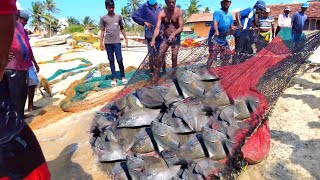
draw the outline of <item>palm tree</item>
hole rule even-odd
[[[128,8],[130,13],[133,13],[137,8],[138,10],[138,8],[140,5],[142,0],[129,0],[127,4],[127,8]]]
[[[189,17],[193,14],[196,14],[200,12],[200,11],[199,7],[200,9],[202,5],[199,5],[199,0],[190,0],[190,4],[187,9],[187,17]]]
[[[34,2],[32,2],[32,7],[30,11],[31,13],[32,20],[31,24],[34,29],[34,31],[40,31],[43,24],[43,16],[45,11],[44,7],[42,3],[38,1]]]
[[[80,24],[79,20],[74,17],[67,17],[67,22],[69,26],[71,26],[80,25]]]
[[[44,8],[49,12],[47,13],[51,13],[56,14],[60,12],[60,11],[57,7],[57,3],[52,0],[45,0],[43,3]]]
[[[211,13],[211,9],[210,11],[209,7],[205,7],[204,12],[205,13]]]
[[[85,16],[83,20],[82,21],[82,25],[86,28],[96,26],[93,19],[92,20],[89,16]]]
[[[53,28],[52,23],[53,25],[55,18],[51,15],[52,14],[50,13],[55,14],[59,13],[60,10],[57,7],[57,3],[52,0],[46,0],[42,3],[44,8],[47,12],[47,13],[44,17],[46,21],[45,23],[47,31],[49,32],[50,38],[52,33]]]
[[[122,7],[121,10],[121,14],[125,24],[126,24],[131,21],[129,9],[128,11],[127,7]]]

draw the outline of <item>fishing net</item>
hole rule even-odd
[[[233,179],[243,164],[243,158],[249,163],[255,163],[261,161],[265,157],[270,145],[270,138],[266,121],[272,110],[274,104],[301,65],[320,44],[320,33],[316,32],[306,35],[298,41],[291,40],[291,29],[283,28],[275,39],[268,45],[253,32],[245,31],[236,39],[237,47],[236,53],[228,56],[220,55],[208,71],[203,68],[208,58],[208,50],[207,41],[203,41],[196,47],[180,49],[178,59],[179,68],[176,76],[171,76],[170,68],[167,68],[167,73],[163,73],[158,83],[159,86],[154,86],[151,81],[147,56],[132,76],[128,83],[113,100],[98,112],[92,124],[90,136],[90,143],[102,166],[110,168],[104,170],[116,177],[155,178],[170,179],[225,178]],[[166,97],[164,92],[170,91],[173,86],[180,96]],[[150,149],[146,150],[146,145],[142,143],[150,137]],[[171,54],[169,50],[165,61],[170,65]],[[138,151],[136,147],[142,147],[143,151]],[[258,53],[253,53],[255,47]],[[203,126],[198,125],[204,121]],[[260,154],[254,154],[261,150]],[[203,108],[202,104],[208,106]],[[148,122],[154,118],[153,122]]]

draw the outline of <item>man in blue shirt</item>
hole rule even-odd
[[[258,0],[252,9],[251,7],[250,7],[236,13],[236,20],[238,24],[239,30],[236,31],[236,50],[238,51],[247,45],[251,46],[254,44],[253,40],[254,32],[252,31],[242,31],[245,30],[249,30],[253,28],[257,28],[259,25],[259,18],[263,17],[265,13],[266,9],[266,3],[262,0]],[[240,43],[240,38],[243,38],[243,41],[247,44]],[[256,48],[252,47],[254,53]]]
[[[156,0],[148,0],[148,1],[138,8],[132,15],[132,17],[133,21],[142,26],[144,26],[145,30],[145,38],[148,46],[149,62],[149,66],[151,73],[152,74],[154,70],[154,63],[155,49],[150,46],[151,39],[152,39],[157,22],[157,18],[160,11],[161,13],[162,9],[157,3]],[[156,50],[159,50],[162,39],[159,35],[156,39]],[[165,61],[164,62],[162,68],[164,72],[166,67]]]
[[[294,13],[292,17],[292,36],[294,41],[298,41],[301,37],[303,29],[305,22],[307,19],[307,15],[305,15],[305,13],[310,4],[306,3],[302,3],[301,7],[301,11],[299,12]]]
[[[232,14],[228,12],[228,10],[231,4],[231,0],[221,0],[221,9],[218,10],[214,12],[213,17],[213,22],[210,30],[208,39],[209,41],[209,52],[210,54],[207,63],[207,69],[209,69],[212,65],[214,58],[215,60],[220,53],[220,57],[223,62],[227,60],[228,52],[227,53],[228,45],[226,38],[230,29],[233,28],[233,19]],[[211,42],[211,39],[214,35],[214,38]],[[223,54],[225,58],[221,58],[222,56]]]

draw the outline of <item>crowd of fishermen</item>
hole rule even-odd
[[[307,18],[305,13],[310,4],[302,3],[300,12],[295,12],[290,18],[291,8],[285,6],[284,13],[279,15],[278,26],[275,28],[274,18],[270,14],[272,9],[268,8],[264,0],[258,0],[253,7],[249,7],[236,13],[236,19],[234,20],[232,14],[228,11],[232,0],[220,0],[221,8],[214,11],[212,25],[208,36],[209,56],[207,63],[209,69],[212,65],[213,61],[216,61],[219,56],[226,60],[230,55],[229,50],[230,46],[227,40],[227,36],[232,35],[235,39],[235,48],[237,52],[255,54],[257,51],[256,43],[260,40],[270,43],[277,34],[281,28],[292,28],[292,36],[294,40],[298,41],[301,37],[304,24]],[[150,75],[156,83],[159,78],[160,70],[166,72],[165,56],[167,51],[171,46],[172,56],[172,75],[175,75],[177,67],[177,62],[180,45],[181,36],[180,35],[183,30],[183,13],[181,9],[176,6],[176,0],[165,0],[166,7],[162,8],[157,2],[157,0],[148,0],[138,8],[132,15],[133,21],[145,28],[145,38],[148,48]],[[114,14],[114,7],[115,5],[113,0],[106,0],[105,5],[109,13],[101,17],[100,25],[101,31],[106,35],[101,37],[100,45],[101,49],[106,49],[107,51],[113,76],[112,87],[117,84],[115,73],[114,56],[115,53],[121,74],[121,78],[124,84],[128,81],[124,78],[123,65],[121,51],[119,27],[127,43],[127,39],[124,30],[124,24],[120,15]]]
[[[29,110],[33,109],[33,99],[35,88],[39,82],[36,74],[39,70],[30,46],[28,36],[24,28],[28,21],[30,15],[25,11],[16,9],[16,0],[1,0],[0,5],[0,25],[2,29],[0,35],[0,150],[0,179],[7,177],[13,179],[46,179],[51,176],[38,142],[32,131],[24,121],[24,106],[29,92]],[[255,5],[236,13],[236,26],[229,10],[232,0],[220,0],[221,8],[213,13],[213,20],[211,29],[208,36],[209,56],[207,63],[207,68],[211,67],[213,61],[217,60],[218,56],[227,54],[229,46],[226,37],[232,33],[236,40],[236,50],[242,49],[239,40],[243,35],[253,40],[254,30],[259,30],[259,37],[270,42],[281,28],[287,27],[292,28],[292,38],[297,41],[301,38],[303,27],[307,17],[305,13],[310,4],[302,3],[301,11],[293,14],[291,19],[289,15],[291,11],[290,7],[286,7],[283,14],[279,15],[278,27],[274,30],[274,19],[269,16],[271,9],[267,8],[264,1],[258,0]],[[176,6],[176,0],[165,0],[166,8],[160,7],[156,0],[148,0],[131,15],[134,21],[145,28],[145,37],[148,44],[149,64],[151,75],[155,83],[159,78],[160,70],[166,71],[165,62],[165,56],[170,46],[172,53],[172,74],[175,75],[177,68],[177,62],[184,22],[182,10]],[[114,12],[115,4],[113,0],[105,0],[105,6],[108,13],[100,18],[100,29],[103,33],[100,39],[100,48],[107,51],[113,78],[110,86],[116,86],[117,80],[115,69],[115,55],[120,70],[121,80],[124,85],[128,82],[125,76],[120,40],[120,31],[123,35],[127,46],[128,44],[122,17]],[[252,47],[252,53],[256,53],[255,40],[246,42]]]

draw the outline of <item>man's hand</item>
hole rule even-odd
[[[215,36],[219,36],[219,31],[216,31],[214,35]]]
[[[105,48],[104,44],[100,43],[100,50],[103,51],[105,50]]]
[[[13,52],[9,52],[8,55],[8,57],[2,57],[4,56],[0,55],[0,82],[3,78],[3,77],[6,67],[8,63],[8,62],[12,61],[15,57]]]
[[[148,28],[149,29],[154,26],[150,23],[146,21],[144,24],[144,26]]]
[[[151,47],[155,47],[155,40],[151,40],[150,45]]]
[[[35,68],[37,73],[39,73],[40,69],[38,65],[39,64],[35,64]]]
[[[235,26],[231,26],[231,30],[235,31],[236,29],[237,31],[237,27]]]
[[[169,42],[174,42],[176,37],[175,36],[174,34],[171,34],[168,39]]]
[[[128,39],[126,37],[125,40],[126,47],[128,47]]]

